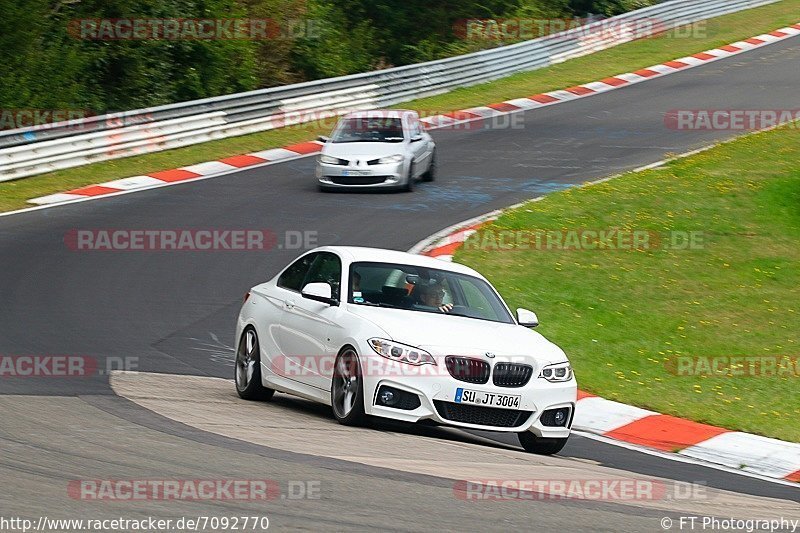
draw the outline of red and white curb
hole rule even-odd
[[[800,23],[794,25],[720,47],[635,71],[606,78],[602,80],[559,90],[506,101],[420,119],[433,128],[443,128],[461,122],[484,119],[490,117],[557,104],[613,90],[709,63],[790,38],[800,34]]]
[[[437,129],[521,111],[544,107],[591,96],[660,77],[729,57],[787,39],[800,34],[800,23],[728,45],[639,70],[610,77],[597,81],[564,89],[433,116],[421,118],[427,129]],[[236,171],[250,166],[271,164],[293,158],[306,156],[320,151],[322,142],[310,141],[279,148],[271,149],[144,175],[125,178],[31,199],[28,203],[40,205],[52,205],[119,194],[126,192],[146,189],[206,178]]]
[[[322,143],[318,141],[309,141],[278,148],[225,158],[218,161],[211,161],[169,170],[156,172],[146,175],[135,176],[84,187],[28,200],[29,203],[41,205],[62,203],[94,197],[103,197],[126,191],[147,189],[177,183],[190,181],[236,171],[243,168],[280,162],[316,153],[321,150]]]
[[[579,390],[573,429],[663,452],[668,452],[700,461],[770,478],[800,482],[800,444],[740,432],[736,432],[659,413],[609,400]],[[413,247],[409,252],[451,261],[456,250],[485,224],[498,218],[502,211],[498,210],[451,226],[425,239]],[[586,185],[603,182],[613,178],[605,178]],[[520,203],[507,208],[511,209],[524,205]]]

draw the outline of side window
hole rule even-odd
[[[317,253],[313,253],[302,257],[285,270],[278,279],[277,286],[294,291],[301,292],[303,281],[307,275],[314,260],[321,254]]]
[[[320,282],[324,282],[330,284],[332,288],[332,296],[338,300],[340,297],[340,288],[342,268],[340,258],[335,254],[321,251],[318,255],[303,282],[303,286],[309,283]]]

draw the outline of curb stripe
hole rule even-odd
[[[304,142],[284,147],[285,149],[301,154],[308,154],[320,151],[323,146],[318,142],[311,141],[307,142]]]
[[[565,89],[565,90],[575,94],[581,96],[594,93],[595,91],[587,88],[583,86],[574,86],[576,87],[572,87]]]
[[[117,190],[133,190],[145,187],[149,187],[163,184],[165,182],[149,176],[133,176],[135,177],[126,178],[98,184],[104,187]]]
[[[500,102],[502,103],[490,104],[489,103],[488,107],[503,112],[510,112],[520,110],[520,108],[507,102]]]
[[[298,156],[297,152],[292,151],[286,148],[275,148],[261,151],[248,154],[249,156],[258,158],[268,162],[276,161]]]
[[[185,170],[197,174],[204,176],[235,170],[237,168],[230,165],[228,165],[219,161],[212,161],[181,167],[181,170]]]
[[[727,432],[682,450],[680,454],[684,456],[724,465],[729,467],[757,473],[777,478],[786,478],[793,475],[800,466],[800,443],[790,443],[771,438],[740,432]]]
[[[424,254],[431,257],[435,257],[447,255],[452,256],[457,249],[461,247],[462,243],[460,242],[455,242],[436,248]]]
[[[470,120],[478,118],[481,118],[481,115],[463,110],[455,111],[442,114],[445,117],[451,118],[457,121],[466,120]]]
[[[149,176],[165,182],[176,182],[199,177],[201,175],[187,170],[179,169],[173,169],[149,174]]]
[[[728,432],[728,430],[683,419],[668,415],[658,414],[643,418],[605,434],[608,437],[665,451],[677,451],[702,442],[720,434]]]
[[[628,84],[629,82],[625,80],[621,79],[617,77],[607,77],[609,78],[605,78],[600,82],[616,87],[622,86]]]
[[[266,162],[267,160],[254,156],[250,155],[238,155],[219,160],[220,162],[239,168],[241,168],[249,166]]]
[[[117,192],[121,189],[112,188],[99,185],[92,185],[72,190],[66,192],[66,194],[80,195],[85,196],[95,196],[108,194]]]
[[[527,97],[532,100],[543,104],[547,104],[559,101],[558,99],[546,94],[539,94]]]
[[[647,69],[641,69],[633,72],[633,74],[643,77],[648,78],[646,77],[651,77],[659,75],[659,73],[653,70],[652,70],[645,68]]]
[[[689,66],[688,64],[677,60],[673,60],[665,63],[663,64],[665,65],[672,68],[677,69],[681,69]]]

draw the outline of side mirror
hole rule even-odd
[[[412,143],[421,141],[424,138],[420,135],[418,135],[410,138],[410,142],[412,142]]]
[[[301,293],[303,297],[309,299],[333,306],[339,304],[338,300],[332,297],[332,289],[329,283],[322,282],[308,283],[302,290]]]
[[[520,326],[533,328],[539,326],[539,321],[537,315],[533,312],[529,310],[521,308],[516,309],[517,321]]]
[[[322,135],[320,135],[316,138],[321,142],[326,143],[330,140],[329,137]]]

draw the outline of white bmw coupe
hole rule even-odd
[[[539,323],[534,312],[518,308],[515,317],[487,279],[466,266],[396,251],[368,248],[335,246],[318,248],[302,255],[271,280],[253,287],[246,295],[236,326],[235,386],[240,398],[266,401],[276,390],[331,405],[335,418],[344,425],[364,424],[371,416],[410,422],[428,421],[453,427],[517,433],[525,451],[550,455],[561,450],[569,437],[578,388],[565,352],[531,329]]]

